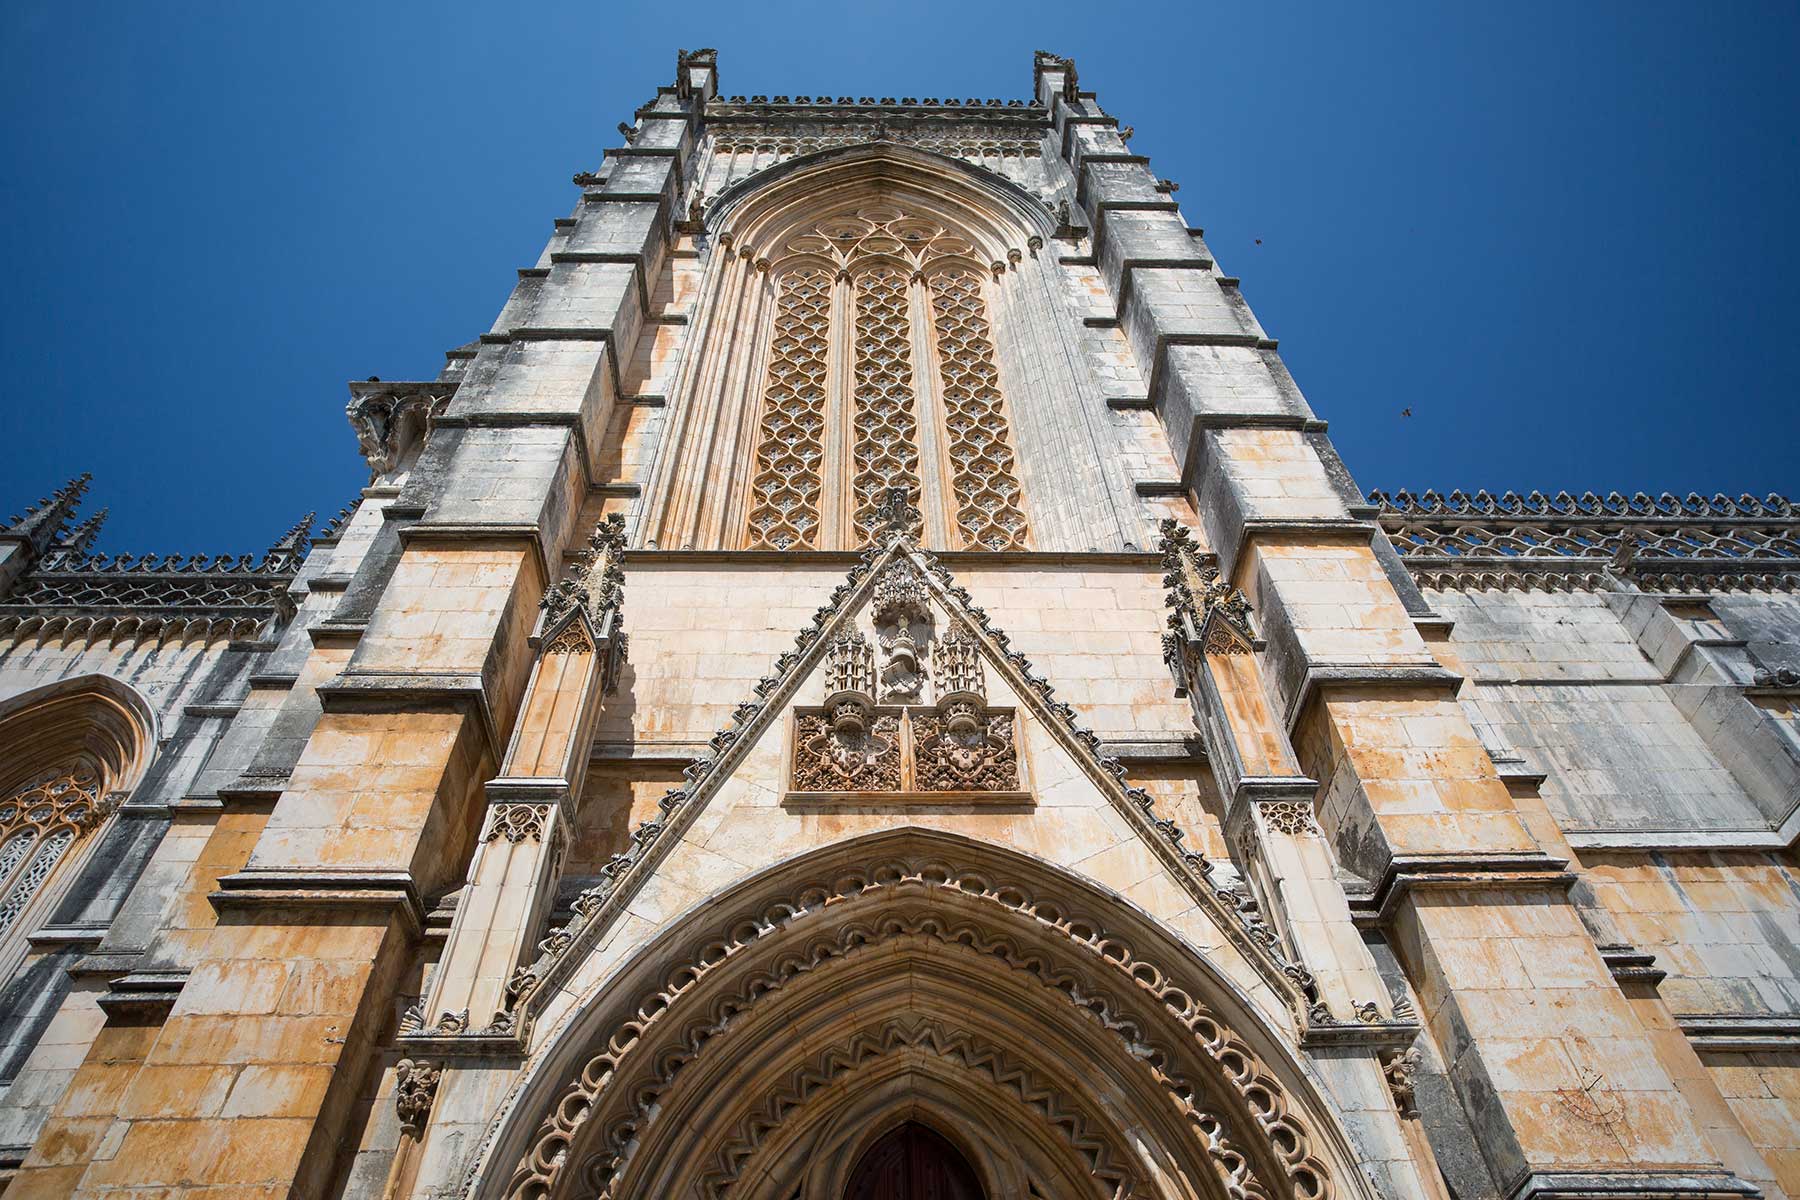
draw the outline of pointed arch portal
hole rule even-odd
[[[541,1050],[492,1141],[476,1195],[536,1200],[673,1196],[761,1200],[840,1200],[879,1139],[911,1121],[953,1145],[987,1196],[1203,1199],[1364,1195],[1346,1144],[1304,1073],[1237,992],[1198,956],[1114,896],[1030,856],[939,831],[909,826],[820,848],[747,881],[684,917],[643,948]]]

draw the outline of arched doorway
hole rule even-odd
[[[859,1159],[845,1192],[845,1200],[985,1200],[985,1195],[973,1168],[950,1142],[930,1128],[915,1122],[906,1122],[881,1137]]]

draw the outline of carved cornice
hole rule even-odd
[[[1420,587],[1439,590],[1534,590],[1561,591],[1633,588],[1648,591],[1792,590],[1800,581],[1800,513],[1786,497],[1621,494],[1463,493],[1370,492],[1378,521]]]

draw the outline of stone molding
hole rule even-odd
[[[550,1108],[533,1147],[506,1187],[507,1197],[552,1194],[567,1163],[580,1169],[580,1185],[605,1197],[675,1074],[716,1039],[737,1015],[817,969],[908,938],[1032,975],[1055,993],[1073,997],[1143,1059],[1207,1145],[1216,1145],[1220,1119],[1197,1105],[1221,1085],[1237,1098],[1229,1123],[1239,1130],[1259,1129],[1300,1196],[1328,1195],[1328,1169],[1311,1148],[1311,1135],[1278,1082],[1241,1037],[1171,974],[1174,964],[1152,962],[1064,899],[1040,898],[1021,884],[926,852],[823,875],[752,912],[731,913],[673,962],[659,955],[661,985],[614,1002],[625,1019],[597,1041],[607,1048],[579,1069]],[[1181,1055],[1196,1048],[1213,1063],[1210,1088],[1184,1076]],[[731,999],[719,998],[709,980],[715,973],[744,980]],[[1165,1041],[1157,1026],[1167,1021],[1185,1032],[1186,1052]],[[1151,1022],[1133,1011],[1142,1002],[1159,1015]],[[602,1133],[576,1132],[590,1120],[604,1123]]]
[[[1416,493],[1370,491],[1376,519],[1420,587],[1438,590],[1493,590],[1702,592],[1793,589],[1800,584],[1800,515],[1788,498],[1714,495],[1556,493]]]

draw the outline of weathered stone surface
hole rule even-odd
[[[719,95],[716,51],[690,50],[597,165],[490,327],[427,382],[352,384],[349,413],[372,483],[311,545],[305,521],[256,561],[97,557],[78,481],[0,529],[0,1105],[0,1163],[13,1197],[371,1200],[671,1196],[838,1197],[873,1140],[905,1119],[938,1129],[992,1196],[1534,1197],[1800,1195],[1799,611],[1795,515],[1783,498],[1361,494],[1233,279],[1064,57],[1036,54],[1029,100]]]

